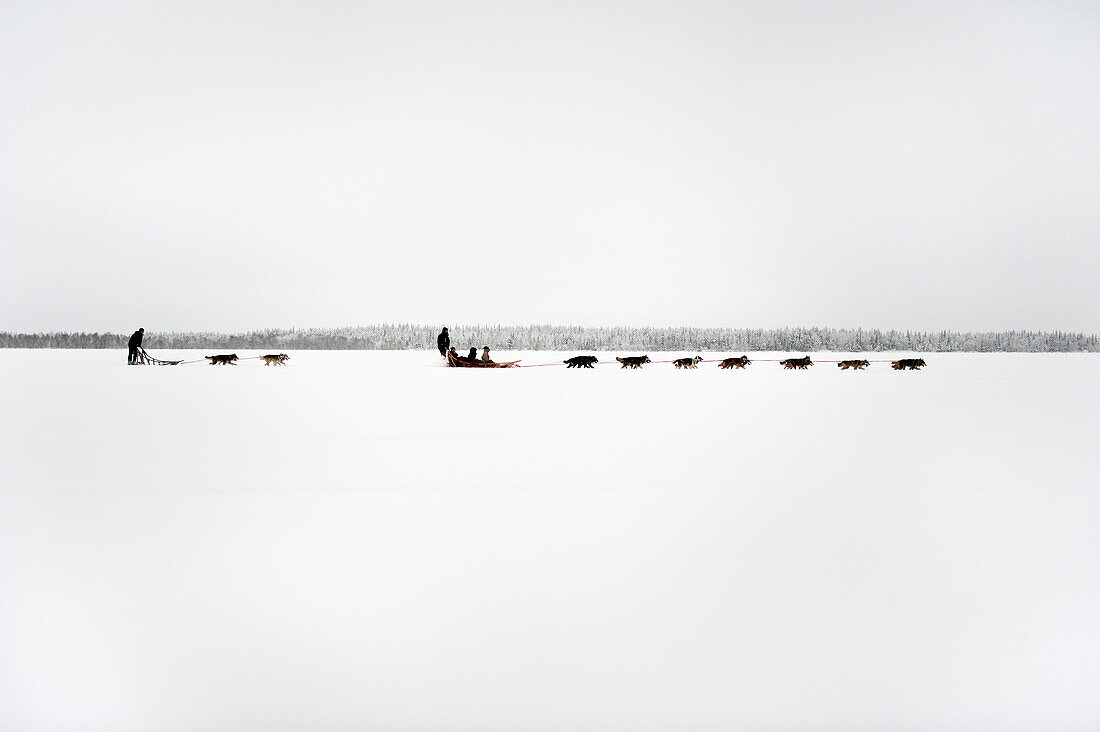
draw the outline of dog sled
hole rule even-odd
[[[447,353],[448,366],[455,367],[486,368],[506,368],[515,366],[520,361],[504,362],[485,362],[475,359],[471,359],[449,353]]]
[[[182,364],[183,360],[169,360],[157,359],[146,352],[144,348],[138,347],[137,353],[138,358],[135,365],[165,365],[172,366]]]

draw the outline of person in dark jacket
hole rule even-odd
[[[443,327],[442,331],[437,338],[437,345],[441,355],[446,355],[450,345],[449,335],[447,327]]]
[[[475,361],[477,360],[477,351],[476,347],[472,347],[467,357],[468,360]]]
[[[144,328],[140,328],[130,336],[128,343],[128,365],[133,365],[139,363],[139,350],[142,344]]]

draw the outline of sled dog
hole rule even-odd
[[[700,355],[695,357],[677,359],[673,361],[674,366],[678,369],[682,368],[687,369],[696,369],[699,362],[704,361]]]
[[[598,363],[598,360],[596,356],[576,356],[564,361],[568,368],[594,368],[593,364]]]
[[[927,365],[923,358],[919,358],[917,359],[902,359],[892,362],[892,369],[897,370],[918,370],[922,367]]]
[[[810,366],[814,365],[809,356],[806,356],[802,358],[790,358],[780,362],[785,369],[801,369],[803,370]]]
[[[616,360],[622,364],[621,368],[641,368],[642,364],[651,362],[647,354],[642,356],[630,357],[616,357]]]
[[[745,354],[740,357],[734,357],[725,359],[719,364],[719,368],[726,369],[734,368],[743,369],[752,362]]]
[[[858,370],[862,370],[870,365],[868,360],[846,360],[838,362],[837,366],[843,370],[853,369]]]
[[[207,356],[203,357],[210,361],[210,365],[235,365],[239,357],[235,354],[221,354],[223,355]]]
[[[274,364],[275,365],[284,365],[289,357],[286,353],[282,354],[272,354],[261,356],[265,366]]]

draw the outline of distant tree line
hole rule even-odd
[[[461,351],[486,345],[495,350],[606,351],[638,350],[727,352],[776,351],[828,351],[851,352],[899,351],[938,352],[1100,352],[1100,336],[1057,331],[935,332],[865,329],[805,328],[757,329],[717,328],[589,327],[540,325],[521,326],[475,325],[450,327],[451,343]],[[338,350],[399,350],[435,348],[439,326],[409,324],[383,324],[353,327],[305,329],[273,329],[234,333],[194,332],[146,332],[144,346],[149,350],[193,349]],[[124,349],[129,334],[69,332],[33,333],[0,332],[0,348]]]

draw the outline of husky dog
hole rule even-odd
[[[274,364],[275,365],[284,365],[289,358],[289,355],[285,354],[272,354],[261,356],[265,366]]]
[[[809,366],[814,366],[809,355],[802,358],[790,358],[780,362],[785,369],[800,369],[804,370]]]
[[[700,355],[692,358],[681,358],[673,361],[674,366],[678,369],[682,368],[687,369],[697,369],[697,364],[704,360]]]
[[[223,355],[207,356],[203,357],[210,361],[210,365],[235,365],[239,357],[235,354],[221,354]]]
[[[597,357],[593,356],[576,356],[564,361],[568,368],[594,368],[593,364],[598,363]]]
[[[853,369],[856,370],[862,370],[870,365],[868,360],[846,360],[838,362],[837,366],[843,370]]]
[[[725,359],[719,363],[719,368],[726,369],[734,368],[743,369],[752,362],[745,354],[740,357],[734,357]]]
[[[918,370],[922,367],[927,365],[923,358],[919,358],[917,359],[902,359],[892,362],[892,369],[897,370]]]
[[[647,363],[652,363],[647,354],[639,357],[616,357],[616,360],[622,364],[621,368],[641,368],[642,364]]]

